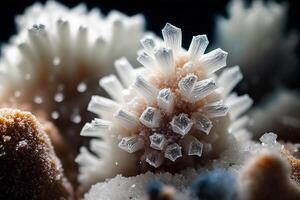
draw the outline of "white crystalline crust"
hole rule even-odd
[[[265,148],[269,148],[262,144],[253,142],[248,139],[244,138],[244,140],[236,140],[234,139],[230,141],[230,148],[223,152],[219,159],[206,163],[206,165],[199,168],[187,169],[184,170],[179,173],[173,174],[167,172],[155,173],[149,172],[131,177],[124,177],[120,175],[102,182],[93,185],[89,191],[84,196],[84,200],[95,200],[99,199],[110,200],[116,200],[131,199],[138,200],[145,199],[147,186],[151,181],[158,180],[166,185],[170,185],[176,189],[176,193],[174,196],[176,200],[189,200],[193,199],[189,191],[192,181],[203,172],[217,168],[222,168],[233,173],[239,174],[240,170],[248,160],[265,150]],[[267,133],[263,136],[266,138],[271,138],[276,135],[272,133]],[[272,148],[273,152],[277,153],[282,149],[278,148]],[[272,144],[279,144],[275,139]]]
[[[265,85],[264,79],[270,80],[282,78],[287,72],[291,75],[297,64],[297,57],[295,51],[299,39],[297,34],[293,32],[286,34],[286,22],[288,15],[288,4],[285,2],[280,4],[275,1],[254,0],[250,5],[246,5],[246,0],[231,0],[228,6],[228,18],[222,17],[217,18],[216,25],[216,40],[215,44],[227,50],[229,54],[228,64],[232,65],[236,64],[240,65],[245,78],[254,82],[260,80]],[[272,73],[272,77],[268,76],[271,71]]]
[[[88,110],[100,115],[104,120],[111,122],[111,126],[106,130],[99,130],[99,135],[113,136],[110,140],[115,140],[118,145],[109,148],[119,148],[127,152],[130,156],[134,155],[138,162],[129,164],[139,168],[136,174],[146,171],[150,168],[169,170],[164,168],[165,163],[181,168],[192,167],[218,156],[227,149],[232,137],[246,138],[244,132],[248,133],[244,127],[241,118],[247,109],[251,106],[252,102],[248,95],[239,96],[230,93],[235,85],[241,80],[242,76],[237,66],[222,70],[221,76],[214,73],[226,66],[227,53],[220,49],[204,53],[208,43],[207,37],[203,35],[194,37],[188,51],[181,47],[182,37],[181,29],[167,23],[162,30],[164,41],[148,36],[142,39],[141,43],[144,49],[140,50],[137,60],[144,66],[134,69],[124,57],[114,63],[120,80],[113,74],[100,79],[100,86],[111,96],[111,100],[100,97],[93,97]],[[79,166],[83,184],[91,181],[83,179],[90,176],[88,171],[84,170],[85,162],[79,162]],[[109,176],[99,169],[99,181],[110,178],[111,172]],[[114,170],[115,166],[108,162],[105,168]],[[90,149],[96,154],[102,154],[102,149]],[[86,136],[95,134],[84,130],[80,133]],[[82,152],[78,157],[83,157],[86,152]],[[126,161],[126,153],[121,161]],[[123,172],[127,173],[128,169],[124,167]],[[105,152],[114,157],[113,153]],[[234,124],[236,119],[239,124]],[[240,133],[237,137],[234,133]],[[99,156],[99,162],[103,159]],[[106,111],[111,111],[110,115]]]
[[[146,198],[146,190],[149,183],[154,180],[158,180],[166,184],[170,184],[179,190],[175,196],[175,200],[189,200],[190,198],[188,189],[193,179],[197,176],[198,172],[195,170],[187,170],[185,173],[173,175],[169,173],[158,173],[154,174],[150,172],[133,177],[127,178],[119,175],[112,179],[105,182],[96,184],[92,186],[88,193],[84,194],[84,200],[95,200],[99,199],[108,200],[122,200],[126,199],[139,200]]]

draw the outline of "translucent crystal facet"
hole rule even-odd
[[[112,98],[120,102],[122,101],[122,90],[124,89],[122,85],[115,75],[110,75],[101,79],[99,83],[100,83],[100,85]]]
[[[284,146],[282,145],[281,144],[277,142],[277,137],[279,137],[275,134],[271,132],[269,133],[265,133],[262,137],[261,135],[260,141],[261,141],[263,146],[279,149],[279,150]]]
[[[124,85],[128,87],[132,82],[132,79],[133,81],[135,77],[135,73],[134,70],[132,66],[126,58],[122,58],[117,60],[116,60],[114,64],[116,69],[117,73]]]
[[[157,65],[161,70],[164,74],[171,74],[175,72],[175,62],[173,57],[173,53],[171,49],[165,48],[160,48],[156,50],[154,54],[156,59]]]
[[[144,67],[150,70],[154,70],[155,64],[155,63],[154,59],[147,54],[148,53],[143,52],[139,54],[137,58],[137,61],[141,63]]]
[[[200,58],[200,56],[204,53],[207,46],[208,46],[209,42],[206,35],[199,35],[197,36],[193,36],[193,38],[189,48],[188,52],[192,60],[197,59],[195,58]]]
[[[191,156],[192,155],[194,155],[200,157],[202,156],[203,146],[204,145],[195,138],[194,138],[190,140],[189,139],[188,145],[187,154]]]
[[[174,143],[169,145],[166,148],[164,156],[174,162],[176,162],[174,161],[180,157],[182,157],[182,153],[181,148],[183,148],[176,143]]]
[[[202,108],[201,111],[207,114],[210,118],[221,117],[226,115],[228,111],[228,107],[223,104],[223,101],[220,101],[210,104],[207,105]]]
[[[107,134],[111,125],[111,122],[109,121],[104,120],[100,119],[95,119],[90,123],[86,123],[83,128],[80,134],[80,135],[85,136],[96,137],[100,137],[104,134]]]
[[[144,143],[142,139],[138,137],[124,137],[124,139],[123,137],[118,145],[119,147],[120,148],[125,151],[129,153],[133,153],[138,151],[144,148]]]
[[[189,99],[193,102],[195,102],[205,97],[215,90],[217,87],[215,82],[211,77],[210,79],[206,79],[198,82],[196,83],[193,90],[191,94],[191,99]]]
[[[164,135],[163,134],[155,133],[153,135],[149,136],[150,142],[150,147],[154,148],[152,149],[162,150],[164,147],[167,141]]]
[[[118,109],[119,105],[119,104],[112,100],[104,97],[98,96],[92,96],[91,100],[88,106],[88,110],[92,112],[101,116],[107,114],[105,115],[110,114],[114,112]]]
[[[189,119],[187,114],[184,114],[182,113],[178,115],[173,117],[172,121],[170,123],[172,127],[173,132],[177,133],[183,136],[187,134],[189,132],[193,125],[193,121]]]
[[[156,47],[154,39],[152,37],[148,36],[146,37],[145,37],[141,39],[141,43],[144,49],[147,53],[151,55],[152,54],[154,53],[155,45]]]
[[[140,75],[139,74],[136,78],[134,83],[133,86],[142,96],[144,96],[147,101],[151,102],[155,100],[157,96],[158,92],[158,89],[153,86],[152,84],[147,81]]]
[[[199,130],[203,131],[204,133],[208,135],[210,131],[213,126],[212,122],[206,117],[200,113],[197,112],[192,114],[192,118],[195,124],[195,127]]]
[[[152,166],[156,168],[157,168],[162,165],[164,159],[163,155],[159,152],[155,151],[152,151],[146,155],[146,162]]]
[[[202,56],[200,61],[201,61],[202,64],[201,65],[206,72],[208,74],[212,74],[223,67],[226,66],[226,62],[227,56],[228,53],[219,48],[218,48]]]
[[[151,107],[147,107],[144,111],[140,117],[140,122],[146,126],[150,128],[155,128],[159,127],[160,124],[161,114],[159,110],[155,108]]]
[[[171,113],[173,110],[175,99],[176,98],[174,93],[172,92],[170,88],[165,88],[161,90],[160,90],[157,97],[157,103],[159,107],[167,113]]]
[[[189,74],[183,78],[179,81],[178,86],[182,95],[186,96],[184,97],[189,97],[191,93],[194,88],[195,84],[197,81],[197,76],[193,74]]]
[[[174,54],[177,54],[181,48],[182,38],[182,34],[181,29],[174,26],[168,23],[167,23],[163,29],[162,28],[162,32],[163,38],[165,42],[167,47],[171,48],[174,52]]]
[[[114,118],[125,128],[130,130],[136,128],[139,123],[138,117],[134,114],[122,109],[119,109],[118,111],[113,114]]]

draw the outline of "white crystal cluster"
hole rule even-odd
[[[264,86],[270,83],[265,82],[266,79],[276,81],[285,77],[289,77],[294,72],[297,62],[297,57],[295,52],[298,39],[297,34],[291,32],[287,34],[285,33],[288,7],[286,3],[279,4],[273,1],[265,2],[261,0],[255,0],[247,7],[244,0],[232,0],[229,5],[228,10],[229,18],[219,17],[216,23],[216,45],[220,46],[228,51],[230,55],[228,62],[230,64],[237,64],[241,66],[241,69],[246,78],[251,84],[260,83],[261,91]],[[272,77],[268,76],[272,71]]]
[[[239,132],[245,132],[244,126],[248,121],[241,115],[251,106],[252,102],[248,95],[238,96],[234,93],[230,93],[234,86],[241,80],[242,76],[237,66],[223,70],[219,76],[215,73],[226,65],[227,53],[220,48],[204,54],[208,41],[205,35],[194,36],[188,50],[181,48],[182,34],[181,29],[167,23],[162,31],[163,40],[158,39],[148,36],[142,39],[141,43],[144,49],[140,51],[137,59],[143,66],[135,69],[124,57],[116,61],[115,66],[120,80],[113,74],[100,79],[100,84],[112,99],[98,96],[93,96],[88,109],[102,117],[84,125],[81,135],[100,138],[92,139],[90,148],[93,153],[89,153],[86,148],[82,147],[81,152],[76,160],[80,166],[79,181],[84,185],[93,183],[97,179],[102,180],[108,177],[112,177],[119,173],[126,175],[132,173],[136,169],[140,170],[144,167],[162,168],[166,166],[180,168],[190,166],[195,166],[200,162],[218,156],[227,146],[232,135]]]
[[[11,43],[2,48],[2,57],[0,61],[0,83],[1,89],[0,102],[11,103],[11,102],[24,103],[28,103],[36,107],[40,107],[50,113],[52,118],[56,119],[65,114],[70,115],[71,120],[75,123],[81,122],[79,105],[86,107],[82,93],[90,92],[94,93],[97,87],[97,80],[104,75],[113,72],[113,64],[114,60],[122,55],[128,57],[128,59],[134,61],[136,56],[136,52],[140,47],[139,41],[144,33],[144,19],[142,15],[137,15],[130,17],[117,11],[111,11],[107,16],[103,16],[99,9],[93,9],[89,12],[83,3],[71,9],[70,9],[61,4],[54,1],[49,1],[44,5],[37,3],[27,9],[24,14],[16,17],[17,28],[19,33],[15,36],[11,38]],[[74,110],[69,110],[69,105]]]

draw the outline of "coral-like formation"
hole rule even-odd
[[[253,126],[249,127],[255,136],[259,137],[261,133],[272,131],[278,135],[280,140],[289,141],[296,143],[300,141],[300,134],[299,136],[300,128],[300,94],[296,92],[298,91],[281,90],[276,91],[265,99],[253,109],[251,110],[250,115],[253,120]]]
[[[229,5],[228,10],[228,18],[219,17],[216,23],[216,44],[229,52],[230,56],[228,60],[229,65],[236,64],[240,65],[245,79],[241,88],[246,90],[256,101],[272,90],[275,84],[284,79],[284,84],[291,81],[296,71],[297,60],[296,51],[296,47],[298,40],[297,34],[293,33],[286,34],[286,30],[287,13],[288,7],[286,3],[277,3],[273,1],[264,2],[263,0],[254,0],[248,7],[244,0],[232,0]]]
[[[104,17],[98,9],[88,11],[85,5],[81,4],[74,8],[70,9],[61,4],[54,1],[49,1],[44,5],[37,3],[28,8],[24,14],[16,17],[18,29],[18,34],[12,37],[10,43],[2,48],[2,57],[0,61],[0,106],[20,109],[30,111],[40,118],[40,112],[46,121],[52,121],[65,141],[65,146],[71,149],[68,156],[73,160],[78,151],[83,139],[79,135],[81,129],[85,122],[91,120],[93,115],[86,110],[91,94],[103,94],[103,90],[99,90],[98,81],[100,77],[114,71],[113,61],[121,56],[127,56],[129,60],[134,61],[136,56],[136,52],[141,46],[139,41],[144,34],[144,19],[142,15],[129,16],[114,10]]]
[[[194,36],[188,51],[181,47],[182,34],[180,29],[168,23],[162,30],[163,41],[150,37],[146,37],[141,40],[144,49],[140,51],[137,60],[144,66],[135,70],[126,59],[123,58],[115,62],[116,70],[122,82],[114,75],[107,76],[100,80],[100,84],[112,99],[98,96],[93,96],[88,108],[91,111],[99,115],[102,119],[96,119],[84,126],[81,135],[85,136],[100,137],[91,141],[91,149],[96,155],[90,154],[86,148],[81,148],[81,154],[77,157],[77,161],[80,165],[79,181],[84,185],[92,183],[97,180],[102,180],[108,177],[112,177],[119,173],[130,175],[148,170],[163,169],[170,171],[177,171],[188,166],[196,166],[205,161],[219,156],[227,147],[235,133],[245,132],[242,126],[248,122],[247,117],[239,117],[251,106],[252,101],[247,95],[239,96],[230,93],[236,84],[240,81],[242,77],[237,66],[226,69],[218,77],[215,72],[226,66],[227,53],[220,49],[204,54],[208,41],[205,35]]]
[[[0,199],[31,199],[36,200],[43,199],[47,200],[60,199],[72,199],[73,193],[71,185],[65,177],[60,162],[54,152],[51,142],[48,136],[34,116],[29,113],[11,109],[0,109],[0,192]]]
[[[137,50],[140,46],[139,41],[144,33],[144,19],[142,15],[137,15],[130,17],[117,11],[112,11],[105,18],[97,8],[89,11],[83,3],[74,8],[70,9],[54,1],[49,1],[44,5],[37,3],[27,9],[23,15],[17,16],[16,21],[20,32],[11,38],[11,43],[3,47],[2,52],[3,56],[0,61],[1,87],[0,103],[12,107],[18,107],[22,104],[29,104],[34,114],[38,110],[45,111],[49,119],[51,119],[63,134],[67,135],[72,147],[78,147],[78,135],[83,124],[83,120],[89,120],[89,114],[85,111],[91,94],[102,93],[98,88],[98,81],[100,77],[113,71],[113,61],[121,56],[126,56],[131,60],[135,60]]]
[[[284,160],[276,153],[271,152],[267,151],[268,152],[263,152],[258,155],[250,160],[249,162],[240,173],[240,175],[237,186],[238,186],[238,198],[244,200],[269,200],[267,199],[281,200],[285,199],[294,200],[300,199],[300,189],[290,178],[290,168],[286,160]]]

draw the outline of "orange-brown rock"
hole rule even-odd
[[[45,131],[35,117],[31,113],[10,109],[0,109],[0,199],[33,199],[53,200],[60,199],[73,199],[73,193],[71,185],[65,177],[60,162],[56,156],[50,140]]]

